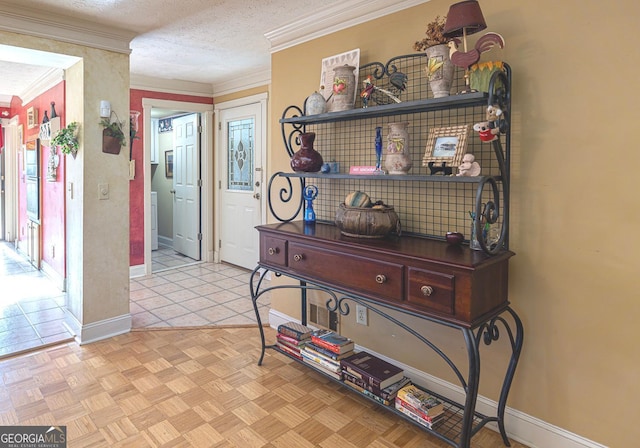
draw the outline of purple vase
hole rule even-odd
[[[291,168],[296,172],[319,172],[324,162],[321,154],[314,149],[313,146],[316,134],[312,132],[300,134],[299,138],[301,143],[300,149],[295,153],[291,159]]]

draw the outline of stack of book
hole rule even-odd
[[[354,342],[350,339],[330,330],[322,329],[314,331],[311,335],[311,340],[306,343],[301,353],[303,361],[322,371],[324,373],[337,379],[342,379],[341,359],[348,356],[353,352]]]
[[[276,346],[284,352],[298,359],[302,360],[301,351],[305,344],[310,341],[312,332],[315,330],[296,322],[288,322],[278,326],[278,333],[276,336]]]
[[[444,414],[444,405],[440,400],[414,385],[410,383],[399,390],[395,398],[395,408],[415,421],[429,429],[443,418]]]
[[[404,370],[367,352],[363,351],[354,354],[341,360],[342,373],[345,384],[357,390],[383,404],[388,405],[392,404],[397,393],[402,387],[410,383],[410,380],[404,376]]]

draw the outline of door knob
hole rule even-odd
[[[252,196],[256,199],[260,199],[260,193],[256,193]]]
[[[176,192],[176,190],[170,190],[171,195],[172,194],[175,194]]]

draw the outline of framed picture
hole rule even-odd
[[[173,150],[168,150],[170,151],[165,151],[165,176],[168,178],[173,178]]]
[[[456,167],[460,165],[463,157],[466,152],[467,140],[469,129],[469,125],[436,128],[431,128],[428,135],[426,150],[423,159],[423,166],[427,166],[431,162],[438,164],[445,164],[450,167]]]
[[[33,107],[31,107],[27,109],[27,125],[28,129],[32,129],[38,125],[38,110]]]

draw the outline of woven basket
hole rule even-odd
[[[353,207],[347,206],[343,203],[339,207],[336,213],[335,222],[343,235],[361,238],[382,238],[393,232],[400,235],[401,231],[401,226],[400,221],[392,206],[383,205],[376,208],[368,207]]]

